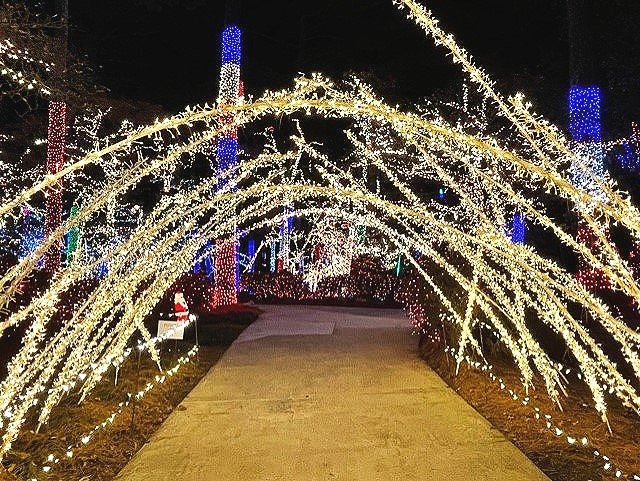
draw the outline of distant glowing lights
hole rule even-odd
[[[248,238],[247,249],[247,253],[248,259],[250,263],[249,270],[250,274],[255,272],[255,267],[256,261],[255,263],[256,249],[256,244],[254,239],[250,238],[249,240]]]
[[[237,303],[237,282],[236,277],[237,273],[236,264],[236,253],[237,245],[235,239],[216,240],[215,257],[215,281],[214,306],[229,306]]]
[[[524,215],[520,213],[516,213],[514,216],[511,228],[511,239],[512,243],[517,244],[524,244],[526,239],[526,229],[527,231],[526,223],[526,219]]]
[[[220,80],[219,102],[229,104],[236,104],[242,95],[244,88],[240,79],[240,67],[242,55],[242,38],[241,31],[236,25],[228,25],[222,33],[222,62]],[[239,285],[239,267],[237,251],[238,241],[234,238],[225,240],[217,240],[215,252],[215,290],[213,304],[217,306],[224,306],[237,303],[237,292]],[[217,157],[218,189],[224,189],[233,179],[229,176],[222,175],[228,170],[238,165],[238,150],[237,127],[232,116],[221,119],[229,127],[224,130],[223,136],[217,140]]]
[[[571,86],[569,93],[569,114],[570,120],[569,129],[575,142],[602,142],[602,132],[601,109],[602,96],[600,87],[596,86]]]
[[[617,159],[619,164],[622,169],[632,172],[640,172],[640,155],[635,147],[629,142],[625,142],[622,147],[623,151],[617,155]]]
[[[236,166],[238,161],[238,141],[234,138],[222,138],[218,140],[217,152],[218,166],[219,171],[223,172]],[[230,181],[229,177],[219,177],[218,188],[221,189],[225,187]]]
[[[235,25],[229,25],[222,31],[222,57],[221,59],[223,64],[234,64],[240,66],[242,58],[242,33],[240,28]]]

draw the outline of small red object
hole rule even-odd
[[[174,299],[174,307],[175,317],[177,321],[181,322],[185,322],[188,320],[189,312],[188,306],[185,298],[182,292],[176,292]]]

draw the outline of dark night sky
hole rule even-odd
[[[436,49],[422,31],[395,8],[390,0],[326,0],[322,1],[262,0],[243,0],[240,23],[245,33],[243,76],[249,93],[259,94],[266,88],[288,87],[297,72],[321,71],[337,79],[347,71],[370,71],[393,86],[395,100],[415,100],[457,84],[462,77],[446,58],[442,49]],[[101,78],[115,96],[150,101],[176,111],[187,104],[201,103],[215,98],[219,65],[219,33],[224,23],[225,0],[70,0],[71,23],[76,25],[70,41],[102,67]],[[569,83],[569,51],[567,37],[567,10],[564,0],[539,0],[527,2],[514,0],[430,0],[426,4],[487,71],[510,93],[521,89],[534,100],[539,111],[559,122],[563,122],[564,96]],[[596,54],[603,71],[618,71],[613,80],[603,76],[604,88],[616,86],[617,95],[608,95],[607,113],[612,123],[627,124],[640,104],[638,94],[621,100],[623,88],[640,76],[640,65],[629,65],[630,59],[640,57],[630,44],[640,45],[640,34],[636,33],[640,10],[631,0],[611,0],[609,9],[601,14],[597,43],[602,52]]]

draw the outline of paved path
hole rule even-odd
[[[270,306],[260,320],[249,327],[161,427],[158,432],[117,477],[119,481],[412,481],[467,481],[472,480],[519,481],[543,481],[548,479],[521,453],[457,395],[417,357],[417,339],[411,336],[401,312],[389,310]]]

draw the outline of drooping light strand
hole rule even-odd
[[[180,357],[172,367],[155,375],[153,381],[147,382],[142,389],[134,393],[127,393],[126,399],[120,402],[115,410],[101,422],[95,425],[92,429],[81,435],[76,443],[68,445],[64,454],[58,454],[50,453],[37,472],[43,472],[47,476],[51,475],[55,467],[63,460],[69,461],[75,456],[78,450],[87,445],[96,438],[99,433],[110,428],[132,403],[139,402],[151,392],[156,387],[163,384],[177,374],[181,368],[190,362],[199,350],[199,346],[194,346],[184,355]],[[29,481],[39,481],[36,476]]]
[[[493,366],[483,359],[479,361],[473,359],[469,356],[464,356],[465,363],[470,367],[486,375],[488,379],[515,402],[519,403],[523,406],[530,406],[533,413],[533,419],[538,423],[542,423],[546,426],[547,431],[557,437],[565,439],[568,445],[585,449],[590,451],[603,471],[610,473],[616,478],[630,479],[640,481],[640,474],[632,474],[626,473],[615,466],[610,457],[603,453],[598,449],[594,450],[587,434],[567,433],[565,429],[553,422],[553,416],[534,404],[528,395],[519,395],[516,390],[508,387],[503,378],[495,374]],[[448,355],[455,356],[455,349],[451,347],[445,347],[445,351]],[[572,371],[559,364],[559,368],[568,374]],[[494,330],[489,328],[492,333],[500,339],[500,335]],[[484,324],[482,328],[488,328]]]

